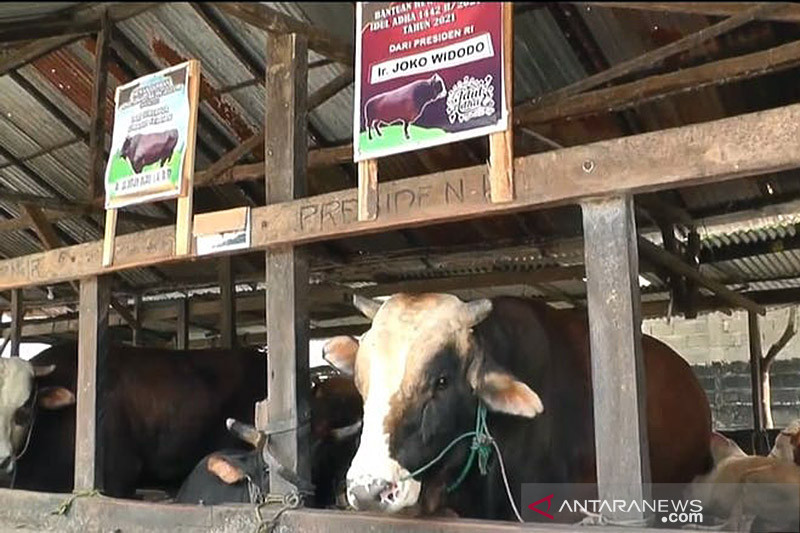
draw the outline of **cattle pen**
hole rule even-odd
[[[497,181],[486,136],[355,164],[353,157],[354,3],[30,3],[0,5],[0,313],[0,349],[18,357],[24,343],[78,339],[74,494],[0,489],[0,531],[254,531],[276,518],[277,531],[556,531],[588,527],[441,518],[421,519],[371,513],[265,506],[256,513],[252,504],[187,505],[119,499],[98,495],[103,466],[98,394],[111,342],[184,349],[268,344],[268,395],[254,407],[256,427],[275,432],[273,446],[297,473],[309,470],[308,432],[298,431],[310,418],[308,381],[312,340],[365,333],[370,324],[352,306],[353,294],[379,298],[402,292],[447,292],[466,300],[502,295],[529,296],[557,308],[587,310],[590,320],[593,399],[604,408],[594,413],[598,487],[608,498],[645,496],[628,489],[649,483],[647,436],[644,420],[641,333],[642,319],[746,311],[748,318],[753,449],[766,454],[760,317],[772,308],[800,303],[800,5],[780,3],[518,2],[504,7],[513,29],[513,93],[508,142],[514,155],[510,197],[501,202],[493,198]],[[247,206],[249,239],[235,250],[176,255],[176,200],[121,208],[111,264],[104,263],[103,169],[111,139],[115,89],[131,80],[194,58],[201,62],[193,200],[197,217]],[[271,471],[271,493],[288,495],[293,486]],[[620,525],[603,525],[603,531],[631,530]],[[376,160],[377,175],[365,171]]]

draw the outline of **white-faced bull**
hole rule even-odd
[[[463,517],[513,519],[497,453],[502,452],[511,496],[518,503],[522,483],[596,482],[588,325],[585,313],[557,311],[543,304],[516,298],[486,299],[465,303],[450,294],[397,295],[382,303],[356,296],[354,305],[373,322],[359,342],[347,336],[330,340],[325,347],[325,359],[342,370],[353,373],[364,402],[364,422],[360,445],[347,474],[347,497],[355,509],[428,514],[449,508]],[[709,447],[711,417],[707,399],[688,365],[674,351],[651,337],[643,338],[647,384],[647,407],[652,480],[661,483],[687,483],[710,466]],[[477,429],[476,416],[488,410],[486,421],[494,443],[485,474],[469,462],[470,438],[460,438]]]
[[[40,387],[37,379],[51,374],[55,369],[55,365],[37,366],[18,358],[1,358],[0,363],[0,483],[11,484],[15,473],[17,461],[26,451],[30,438],[37,409],[59,409],[75,403],[75,397],[69,390],[59,387]]]

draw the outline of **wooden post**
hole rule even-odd
[[[275,456],[302,479],[310,480],[309,419],[310,415],[309,400],[310,392],[308,327],[308,265],[304,249],[290,245],[272,247],[266,253],[266,315],[269,352],[268,395],[266,410],[257,409],[257,424],[260,429],[282,431],[270,437],[270,449]],[[304,36],[296,34],[268,35],[267,42],[266,119],[265,124],[267,177],[265,181],[267,203],[283,202],[302,197],[306,191],[307,138],[306,132],[307,56],[307,42]],[[294,491],[294,487],[277,474],[277,469],[270,469],[270,492],[283,493]]]
[[[621,499],[639,501],[649,498],[650,468],[646,416],[644,370],[641,343],[641,325],[637,239],[632,198],[626,195],[585,202],[582,207],[592,370],[595,439],[599,498],[607,500]],[[630,513],[612,513],[609,518],[635,520],[646,518],[643,512],[634,511]]]
[[[109,342],[108,329],[108,319],[110,300],[110,279],[106,276],[82,279],[80,285],[80,300],[79,323],[76,427],[74,487],[76,491],[102,488],[103,472],[101,429],[98,416],[97,398],[101,396],[100,386],[105,369]]]
[[[15,289],[11,291],[11,331],[10,335],[11,353],[11,357],[19,357],[20,353],[20,348],[22,337],[22,330],[24,315],[22,289]]]
[[[112,25],[107,8],[102,13],[101,30],[97,36],[95,51],[94,75],[91,106],[90,143],[89,194],[89,201],[93,202],[96,198],[104,195],[104,162],[106,130],[105,126],[107,93],[107,69],[112,29]]]
[[[753,431],[752,440],[754,453],[764,455],[769,452],[768,442],[762,409],[763,395],[761,377],[762,350],[760,328],[758,314],[748,311],[748,326],[750,365],[751,388],[753,423]]]
[[[513,2],[503,2],[503,70],[505,89],[505,104],[508,110],[508,126],[505,131],[494,133],[489,136],[489,172],[490,194],[492,202],[508,202],[514,200],[513,129],[513,46],[514,42],[513,19]]]
[[[220,290],[221,309],[219,327],[221,334],[220,343],[221,347],[230,349],[236,344],[235,297],[235,293],[234,278],[232,268],[232,259],[230,256],[220,257],[217,264]]]
[[[176,349],[181,350],[187,350],[189,345],[189,298],[187,297],[180,299],[177,303],[176,337]]]
[[[374,159],[361,161],[358,164],[358,215],[358,220],[375,220],[377,217],[378,205],[378,161]]]
[[[190,114],[190,121],[187,130],[187,138],[183,172],[185,189],[177,201],[175,240],[175,255],[181,256],[188,255],[192,250],[192,241],[194,172],[197,129],[197,119],[199,112],[199,91],[201,71],[199,61],[190,59],[189,72],[189,99],[193,104],[193,110]]]
[[[141,317],[142,315],[141,310],[142,302],[140,293],[134,296],[133,312],[133,316],[135,320],[135,323],[132,327],[132,344],[135,346],[140,346],[142,341],[141,334]]]

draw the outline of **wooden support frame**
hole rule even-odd
[[[235,288],[235,278],[233,272],[232,258],[229,256],[221,257],[217,262],[218,276],[220,291],[220,299],[222,306],[220,317],[220,322],[218,326],[221,334],[220,341],[220,347],[231,349],[235,345],[237,337],[236,331]]]
[[[256,423],[259,429],[279,432],[270,438],[271,452],[301,479],[310,481],[310,433],[309,429],[310,401],[309,354],[308,261],[303,249],[290,245],[270,249],[266,254],[266,324],[269,349],[267,388],[269,392],[265,408],[261,404],[256,413]],[[265,183],[268,203],[293,200],[304,196],[306,184],[307,140],[307,44],[305,35],[293,34],[279,35],[269,34],[267,38],[267,62],[265,135],[266,139],[266,167],[271,171]],[[278,469],[273,466],[270,470],[270,492],[286,493],[298,490],[278,474]]]
[[[176,335],[176,349],[181,350],[187,350],[189,347],[189,298],[187,297],[177,301]]]
[[[508,113],[507,130],[489,134],[489,172],[490,198],[493,203],[511,202],[514,198],[513,106],[514,102],[513,95],[513,70],[514,62],[513,57],[514,41],[513,2],[503,2],[503,71],[505,92],[504,97]]]
[[[11,291],[11,318],[10,335],[9,339],[11,348],[10,353],[11,357],[20,357],[20,348],[22,340],[24,313],[24,309],[22,289],[15,289]],[[3,353],[0,350],[0,355]]]
[[[109,342],[108,323],[110,300],[110,279],[106,276],[82,279],[80,285],[80,303],[78,349],[78,361],[75,458],[74,490],[102,489],[103,470],[103,456],[100,420],[98,416],[97,399],[102,397],[102,376],[105,370]]]
[[[378,212],[378,159],[371,159],[358,162],[358,220],[363,221],[376,220]]]
[[[759,318],[756,313],[748,312],[748,332],[750,363],[753,428],[753,450],[760,455],[766,455],[769,451],[769,444],[766,435],[765,422],[762,409],[763,397],[763,392],[761,379],[762,347]]]
[[[89,189],[88,198],[90,202],[96,198],[104,195],[104,162],[106,131],[106,102],[108,82],[108,65],[110,54],[110,47],[113,31],[108,9],[104,9],[101,16],[101,28],[97,36],[95,50],[94,74],[91,103],[91,121],[89,131],[89,142],[90,156],[88,178]]]
[[[641,337],[641,319],[637,241],[632,196],[624,195],[582,202],[590,337],[598,495],[601,500],[641,501],[649,499],[650,467],[647,429],[646,393]],[[612,513],[611,519],[641,520],[647,518],[642,511],[627,513]]]
[[[781,171],[800,166],[800,149],[794,139],[800,137],[800,103],[790,106],[693,125],[637,135],[523,157],[515,159],[516,193],[514,201],[501,204],[489,203],[485,166],[470,167],[388,182],[381,186],[380,201],[389,199],[392,210],[374,221],[357,221],[357,189],[351,189],[282,202],[252,209],[252,236],[250,250],[261,250],[279,245],[307,243],[405,228],[561,205],[578,203],[584,198],[601,196],[624,190],[634,194],[721,181]],[[119,237],[117,257],[110,267],[101,267],[102,242],[92,242],[0,261],[0,290],[63,281],[145,265],[155,265],[180,260],[173,252],[175,227],[160,227]]]

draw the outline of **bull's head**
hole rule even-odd
[[[456,476],[467,455],[469,446],[458,447],[418,479],[409,479],[409,474],[432,460],[456,437],[473,429],[477,404],[480,399],[492,411],[532,418],[544,410],[539,396],[525,384],[503,369],[484,351],[473,330],[491,314],[493,304],[486,299],[465,303],[450,294],[405,295],[399,294],[382,303],[357,296],[354,301],[357,308],[372,321],[371,329],[358,341],[349,337],[337,337],[326,343],[324,357],[330,363],[345,372],[353,373],[364,402],[364,421],[360,445],[347,474],[348,502],[357,509],[396,512],[421,506],[423,511],[434,511],[439,502],[435,494]],[[427,496],[419,502],[424,488]]]
[[[23,451],[29,439],[36,408],[59,409],[75,403],[75,395],[70,391],[61,387],[37,387],[36,379],[50,374],[55,369],[54,365],[38,366],[18,358],[1,358],[0,363],[0,478],[6,478],[13,473],[17,459]]]

